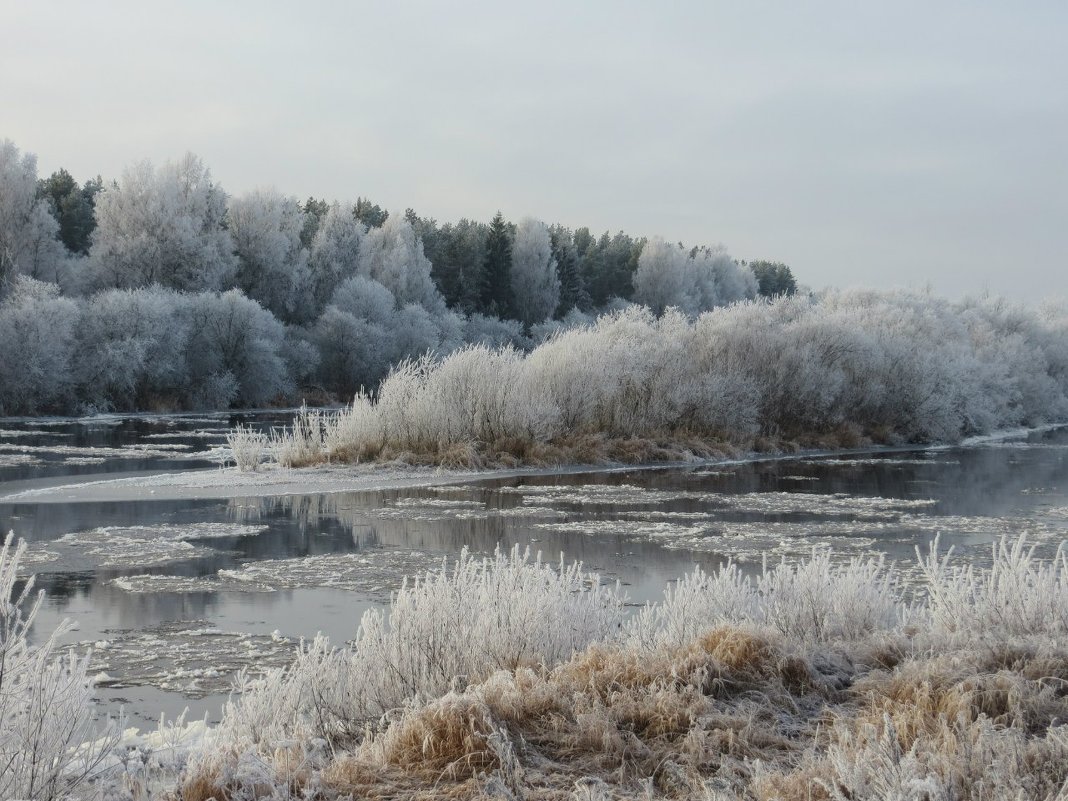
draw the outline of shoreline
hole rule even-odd
[[[234,467],[192,470],[34,486],[34,479],[16,483],[29,486],[0,496],[0,503],[15,504],[196,500],[304,495],[405,489],[444,484],[464,484],[487,480],[539,476],[613,473],[688,468],[700,468],[855,455],[943,451],[1014,439],[1068,427],[1068,422],[1012,429],[966,438],[958,443],[805,450],[789,453],[752,453],[739,457],[653,463],[573,465],[546,467],[462,470],[380,464],[354,465],[331,465],[303,468],[284,468],[273,466],[254,472],[243,472]]]

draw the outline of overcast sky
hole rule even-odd
[[[193,150],[231,194],[268,184],[295,195],[347,199],[366,196],[391,209],[412,208],[441,220],[532,215],[548,221],[698,243],[724,242],[737,258],[785,260],[808,285],[931,286],[949,295],[985,290],[1031,300],[1068,291],[1068,2],[1054,2],[645,2],[427,3],[287,2],[0,2],[0,136],[37,155],[42,176],[63,165],[77,178],[119,176],[125,164],[146,157],[158,163]]]

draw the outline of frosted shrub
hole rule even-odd
[[[392,601],[388,616],[375,608],[365,613],[353,642],[345,649],[332,649],[321,636],[302,649],[293,665],[241,686],[241,697],[227,705],[221,728],[228,738],[243,746],[295,737],[321,737],[336,742],[360,737],[365,724],[415,698],[432,699],[465,682],[481,680],[499,669],[558,664],[589,645],[616,635],[623,621],[625,597],[618,586],[602,586],[597,575],[584,571],[579,563],[553,568],[517,548],[482,560],[463,552],[456,563],[405,584]]]
[[[950,441],[1000,428],[1064,419],[1068,412],[1068,329],[1059,313],[1010,312],[971,303],[957,305],[930,296],[898,292],[828,292],[818,296],[781,297],[773,301],[742,301],[692,317],[672,308],[657,317],[648,308],[632,306],[604,315],[589,325],[559,326],[527,354],[506,346],[468,345],[439,358],[408,359],[395,366],[361,412],[361,419],[380,418],[371,428],[381,439],[381,451],[445,462],[456,445],[486,453],[499,442],[521,459],[539,453],[538,444],[563,447],[587,439],[677,441],[680,455],[690,442],[750,441],[757,434],[809,442],[830,435],[867,435],[893,441]],[[362,360],[368,337],[337,322],[326,351],[353,364]],[[458,333],[432,335],[425,313],[400,326],[419,344],[459,340]],[[339,430],[325,435],[330,444],[326,453],[375,455],[363,441],[348,441]],[[326,419],[327,431],[341,421]]]
[[[814,551],[810,559],[794,563],[784,561],[776,565],[764,564],[759,576],[745,576],[737,564],[729,562],[711,575],[698,568],[667,589],[662,602],[647,605],[627,623],[625,641],[636,647],[681,647],[714,626],[725,624],[747,624],[770,629],[792,641],[806,643],[862,640],[871,634],[894,628],[902,622],[907,612],[895,574],[879,559],[853,559],[846,563],[836,562],[829,551]]]
[[[109,752],[117,744],[122,722],[110,722],[101,730],[94,724],[90,682],[86,674],[89,658],[58,654],[58,638],[70,630],[66,623],[38,645],[31,645],[28,636],[44,595],[32,596],[33,579],[27,581],[19,593],[15,591],[17,568],[26,547],[24,541],[15,545],[10,534],[0,550],[0,798],[42,801],[65,798],[80,785],[99,773]]]
[[[814,551],[809,560],[793,564],[784,561],[772,569],[765,566],[757,585],[762,622],[784,635],[797,640],[824,642],[838,640],[858,640],[872,633],[893,628],[901,621],[904,611],[896,577],[881,559],[852,559],[846,564],[835,563],[829,551]]]
[[[256,471],[263,460],[268,441],[267,436],[253,430],[251,426],[244,426],[239,424],[228,434],[227,439],[235,464],[240,471]]]
[[[920,562],[928,594],[926,606],[934,632],[959,638],[979,640],[995,640],[1024,635],[1036,635],[1056,638],[1068,635],[1068,554],[1062,546],[1054,560],[1047,562],[1034,557],[1034,546],[1028,547],[1025,536],[1012,540],[1005,538],[992,546],[993,564],[989,570],[978,569],[970,564],[951,563],[952,548],[940,558],[937,538]]]
[[[699,567],[667,587],[662,602],[648,604],[629,620],[626,627],[626,642],[633,647],[651,648],[662,647],[682,647],[710,628],[721,623],[755,622],[759,617],[759,601],[753,581],[743,574],[737,563],[729,562],[710,575]]]

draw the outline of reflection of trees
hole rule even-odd
[[[30,541],[51,540],[67,532],[105,526],[129,526],[211,521],[266,525],[269,529],[255,536],[199,541],[214,550],[207,557],[152,568],[41,575],[38,581],[59,614],[68,607],[88,604],[114,612],[119,626],[140,627],[163,620],[211,618],[225,613],[228,599],[213,592],[132,594],[105,583],[118,575],[144,572],[191,576],[212,575],[223,568],[239,568],[244,562],[394,547],[454,555],[465,547],[476,553],[490,553],[496,548],[529,547],[551,562],[564,557],[626,582],[633,600],[659,597],[665,583],[699,564],[712,570],[723,561],[716,553],[665,549],[660,543],[609,535],[538,529],[539,519],[498,513],[521,504],[521,495],[499,491],[501,487],[528,484],[577,486],[634,484],[651,490],[691,490],[697,493],[791,492],[938,499],[933,515],[1004,516],[1045,503],[1064,505],[1068,451],[1047,448],[1025,449],[991,447],[941,451],[930,455],[933,464],[885,464],[831,465],[817,461],[773,461],[724,467],[638,471],[603,474],[550,475],[486,481],[454,487],[440,494],[428,489],[305,495],[220,501],[139,501],[124,503],[33,504],[0,506],[0,531],[12,529]],[[434,518],[386,517],[378,512],[403,498],[444,498],[480,501],[488,510],[484,517],[461,518],[440,507],[420,510]],[[821,515],[789,513],[775,515],[718,508],[714,499],[683,498],[656,505],[656,510],[707,512],[713,520],[823,519]],[[615,519],[623,512],[649,510],[652,506],[620,504],[558,504],[566,514],[553,522]],[[266,593],[253,598],[267,620],[286,615],[292,598],[282,593]],[[1067,431],[1034,436],[1039,443],[1068,445]],[[894,559],[911,560],[911,542],[906,535],[891,554]],[[1039,487],[1059,487],[1058,496],[1028,496],[1022,490]],[[918,458],[918,452],[889,453],[888,459]],[[783,480],[798,475],[815,477],[816,481]],[[119,436],[108,429],[100,438]]]
[[[97,577],[91,572],[73,572],[71,573],[45,573],[36,575],[34,587],[39,590],[43,589],[59,608],[65,608],[75,596],[88,596]]]
[[[582,561],[587,567],[630,584],[633,598],[659,597],[665,582],[691,569],[695,561],[710,569],[722,561],[713,554],[692,554],[682,551],[668,551],[654,543],[617,536],[593,536],[579,533],[549,531],[535,527],[537,520],[522,516],[450,517],[447,510],[431,509],[434,519],[425,520],[377,516],[375,510],[390,506],[400,498],[438,498],[432,491],[415,489],[407,490],[261,498],[252,509],[248,498],[234,504],[238,522],[271,521],[274,526],[280,515],[289,515],[296,525],[292,532],[309,554],[385,546],[456,554],[465,547],[475,553],[491,554],[496,548],[528,547],[548,561],[557,561],[562,553],[567,561]],[[491,481],[453,489],[447,497],[484,502],[490,510],[520,506],[521,496],[497,492],[499,485],[512,482]],[[595,480],[612,480],[612,476],[553,477],[549,484],[573,483],[577,487]],[[612,507],[598,506],[562,519],[581,519],[612,514]],[[341,533],[348,535],[347,549],[338,547]],[[286,552],[296,555],[291,544]]]

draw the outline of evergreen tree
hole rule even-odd
[[[52,214],[59,224],[59,237],[70,252],[78,254],[87,254],[90,246],[90,237],[96,225],[94,215],[95,197],[102,187],[102,182],[100,178],[88,181],[84,187],[80,186],[66,170],[61,168],[46,179],[42,179],[38,185],[38,194],[47,200]]]
[[[486,244],[481,281],[480,305],[482,312],[503,318],[512,316],[513,312],[511,277],[512,249],[512,233],[511,226],[503,217],[499,210],[490,223]]]
[[[368,199],[362,197],[358,197],[354,209],[354,213],[357,219],[363,223],[367,228],[377,228],[382,226],[386,221],[389,216],[388,212],[383,209],[378,205],[373,203]]]
[[[586,293],[580,266],[580,259],[574,243],[571,231],[563,226],[556,225],[551,228],[552,251],[557,264],[560,281],[560,300],[556,315],[561,318],[574,308],[586,308],[589,304],[589,298]]]
[[[310,196],[301,207],[305,216],[303,226],[300,236],[302,246],[309,249],[318,231],[321,220],[329,210],[330,206],[325,199],[320,200]]]
[[[785,263],[759,260],[748,263],[759,284],[759,295],[766,297],[775,297],[781,295],[793,295],[796,291],[796,281],[790,268]],[[746,266],[744,261],[742,266]]]

